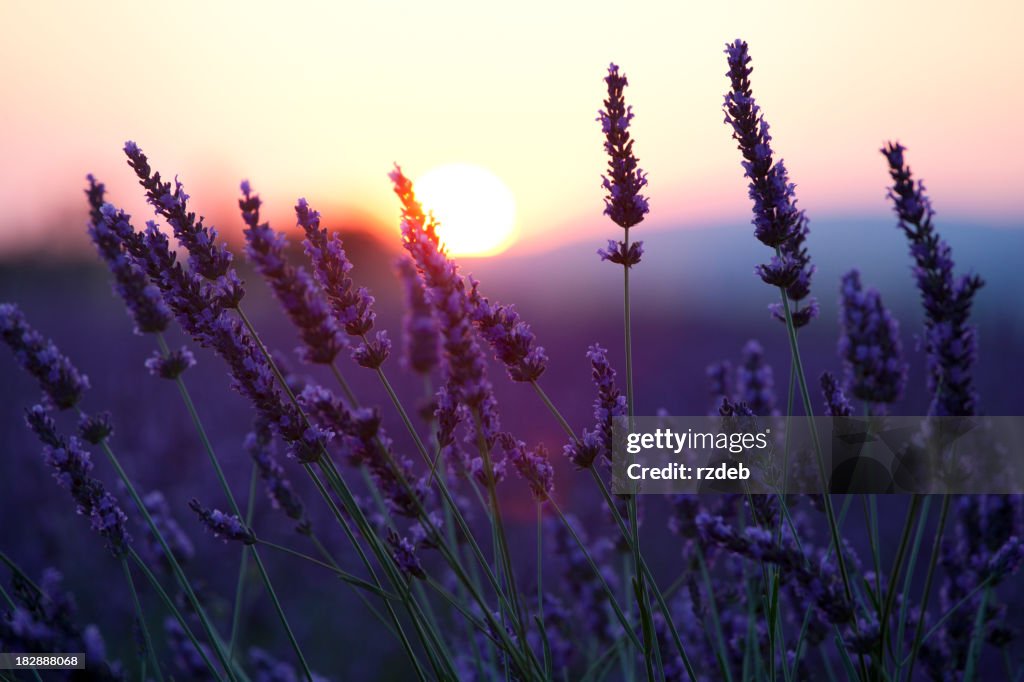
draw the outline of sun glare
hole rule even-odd
[[[452,256],[492,256],[510,247],[515,238],[515,203],[512,193],[502,180],[485,168],[469,164],[450,164],[437,167],[427,172],[415,182],[416,194],[426,210],[432,211],[440,223],[438,234]]]

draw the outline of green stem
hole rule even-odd
[[[140,629],[141,629],[147,652],[158,681],[163,682],[163,676],[158,662],[144,614],[126,557],[121,556],[121,564],[128,584],[136,614],[136,618]],[[144,666],[144,660],[139,663]]]
[[[184,591],[187,599],[197,615],[209,641],[229,677],[233,680],[237,680],[237,675],[213,627],[201,605],[195,592],[162,534],[155,523],[133,484],[105,438],[101,443],[101,447],[122,481],[127,491],[163,550],[173,573]]]
[[[200,418],[190,394],[180,375],[176,380],[179,391],[214,470],[233,512],[240,519],[244,517],[227,481],[214,449]],[[255,547],[249,547],[261,578],[272,601],[276,612],[306,678],[312,681],[313,675],[299,643],[292,629],[267,571]],[[161,334],[158,338],[161,349],[166,355],[169,351],[166,343]]]
[[[919,613],[909,659],[907,680],[913,680],[913,671],[919,648],[924,639],[923,630],[926,613],[935,571],[941,551],[941,543],[950,505],[950,495],[944,495],[940,511],[940,516],[934,538],[919,609]],[[904,665],[902,660],[900,666]]]
[[[248,550],[243,550],[241,554],[239,570],[236,586],[231,629],[229,640],[229,654],[233,659],[240,630],[245,588],[248,571]],[[254,504],[258,474],[258,470],[254,462],[251,473],[245,521],[246,528],[251,527],[254,509]]]

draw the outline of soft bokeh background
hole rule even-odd
[[[396,160],[414,176],[444,163],[473,162],[500,176],[517,198],[519,241],[503,256],[463,262],[493,298],[515,302],[549,351],[552,366],[543,382],[577,429],[589,423],[592,397],[584,351],[595,340],[622,366],[620,273],[593,253],[620,230],[601,217],[600,174],[605,164],[596,116],[608,61],[620,63],[630,79],[637,153],[650,176],[651,216],[634,231],[648,249],[634,276],[636,381],[640,412],[702,413],[709,408],[703,370],[710,361],[733,359],[748,338],[760,338],[776,368],[777,391],[784,395],[787,346],[783,331],[764,311],[774,295],[751,274],[767,251],[753,239],[738,153],[722,120],[726,41],[741,35],[752,44],[755,90],[811,220],[810,247],[823,314],[801,337],[809,376],[840,368],[835,352],[838,277],[855,265],[898,313],[911,370],[910,388],[897,412],[919,414],[927,403],[917,338],[922,323],[904,242],[884,197],[888,178],[878,148],[890,137],[908,144],[912,167],[926,182],[959,265],[987,278],[974,313],[982,338],[978,377],[983,412],[1020,415],[1024,403],[1011,378],[1024,373],[1022,290],[1024,142],[1017,118],[1024,103],[1024,61],[1014,43],[1024,12],[1017,3],[731,3],[727,4],[517,3],[514,7],[472,3],[112,3],[105,5],[9,2],[0,9],[0,300],[17,300],[38,327],[57,341],[93,380],[86,409],[114,411],[119,451],[145,488],[163,489],[203,554],[197,568],[228,613],[238,554],[205,536],[184,506],[192,495],[220,503],[203,454],[172,387],[149,378],[141,367],[153,340],[134,336],[85,235],[84,174],[93,171],[140,222],[152,216],[119,149],[125,139],[137,139],[159,171],[183,180],[195,206],[237,247],[242,228],[235,209],[238,180],[250,177],[276,227],[290,228],[295,197],[306,195],[345,236],[358,279],[378,296],[381,327],[400,337],[400,295],[389,264],[398,250],[397,208],[385,175]],[[116,569],[46,471],[20,417],[38,393],[3,350],[0,354],[0,546],[34,572],[49,564],[63,567],[88,619],[102,622],[115,653],[131,661],[128,604],[110,609],[105,575]],[[347,679],[404,674],[388,640],[366,637],[362,607],[323,575],[271,557],[271,572],[293,579],[282,595],[296,619],[314,668]],[[228,388],[223,364],[202,352],[189,378],[236,490],[243,498],[249,467],[240,447],[251,412]],[[562,436],[526,387],[511,385],[493,368],[506,426],[559,454]],[[288,352],[296,336],[251,271],[247,306],[271,345]],[[252,641],[286,653],[271,610],[255,586],[246,612]],[[559,461],[559,492],[568,507],[600,529],[596,502],[576,488],[579,477]],[[528,546],[533,505],[520,481],[511,480],[505,500]],[[346,370],[369,403],[386,397],[354,364]],[[263,508],[256,527],[290,542],[289,526]],[[669,576],[679,551],[669,542],[651,542],[664,574]],[[645,531],[659,538],[667,509],[651,500]],[[417,382],[399,378],[398,389],[409,402],[420,396]],[[404,444],[397,421],[389,429]]]

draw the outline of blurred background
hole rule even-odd
[[[116,447],[144,489],[161,489],[200,549],[199,572],[229,614],[238,554],[203,533],[184,504],[192,496],[220,505],[216,487],[173,385],[148,377],[141,363],[154,351],[152,338],[136,337],[86,234],[85,173],[94,173],[140,224],[153,216],[120,149],[127,138],[139,142],[156,170],[183,181],[193,208],[215,225],[242,262],[237,183],[251,179],[273,227],[293,231],[295,198],[304,195],[345,238],[357,280],[378,298],[378,325],[401,337],[401,291],[391,266],[399,252],[398,207],[386,175],[396,161],[415,179],[447,164],[469,164],[498,181],[514,200],[508,235],[461,259],[462,272],[477,275],[487,296],[516,304],[552,357],[543,383],[577,430],[592,422],[587,345],[599,341],[622,367],[620,269],[600,261],[594,251],[622,232],[601,215],[604,157],[598,115],[609,60],[629,76],[636,153],[649,176],[650,217],[632,232],[648,251],[633,277],[636,386],[640,413],[703,414],[710,406],[704,367],[725,358],[737,363],[744,342],[757,337],[775,366],[777,394],[785,395],[788,349],[783,326],[770,319],[765,306],[776,299],[752,272],[768,251],[753,238],[746,184],[720,105],[727,86],[724,43],[741,36],[751,44],[754,90],[811,222],[809,245],[822,315],[800,336],[809,376],[841,369],[836,353],[838,278],[854,265],[897,314],[911,371],[909,388],[896,413],[921,414],[927,405],[918,338],[922,320],[906,247],[885,196],[888,177],[879,147],[890,138],[907,144],[914,174],[925,181],[960,271],[975,270],[987,280],[974,310],[982,344],[977,376],[983,413],[1020,415],[1024,401],[1010,377],[1024,376],[1024,276],[1019,263],[1024,250],[1024,135],[1017,119],[1024,102],[1024,61],[1014,44],[1024,11],[1018,3],[787,3],[784,9],[750,1],[697,8],[680,3],[517,3],[514,7],[472,3],[266,3],[85,4],[9,2],[0,7],[0,301],[13,301],[91,377],[85,409],[113,411]],[[103,580],[116,569],[45,468],[21,416],[38,391],[3,350],[0,362],[0,546],[33,574],[52,564],[63,569],[87,620],[100,621],[114,654],[131,659],[129,607],[108,610]],[[250,466],[241,446],[252,412],[228,387],[224,364],[198,351],[199,365],[186,375],[237,493],[244,498]],[[383,637],[367,640],[359,618],[327,619],[314,615],[296,624],[314,667],[338,676],[386,675],[392,644]],[[504,424],[523,439],[545,442],[558,461],[563,436],[527,387],[511,384],[493,367]],[[271,572],[295,580],[281,591],[287,607],[322,616],[323,584],[337,606],[358,614],[359,604],[322,575],[270,556]],[[248,311],[270,345],[290,355],[297,338],[258,277],[244,267]],[[284,652],[272,610],[255,586],[246,611],[251,642]],[[559,460],[558,490],[567,507],[597,525],[602,517],[570,467]],[[529,544],[534,507],[523,483],[511,479],[504,499]],[[374,378],[350,362],[345,370],[366,402],[386,402]],[[260,504],[255,527],[288,542],[289,524]],[[647,509],[648,533],[663,534],[666,509],[655,499]],[[393,366],[402,398],[415,403],[423,389]],[[664,572],[671,571],[679,548],[653,542]],[[406,447],[398,421],[385,409],[391,434]],[[112,486],[111,472],[98,464],[98,474]]]

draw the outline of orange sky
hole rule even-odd
[[[600,216],[603,155],[596,116],[608,60],[619,62],[631,81],[626,97],[635,107],[636,152],[650,177],[650,229],[748,220],[749,208],[736,150],[722,121],[721,102],[726,85],[723,43],[738,36],[749,40],[755,63],[754,88],[809,215],[884,213],[885,169],[877,148],[887,138],[900,138],[942,213],[1019,226],[1024,202],[1024,133],[1018,119],[1024,107],[1024,58],[1016,44],[1024,16],[1020,3],[905,2],[697,3],[547,2],[463,2],[259,3],[254,2],[94,3],[3,2],[0,9],[0,252],[43,239],[59,225],[81,232],[83,175],[91,169],[107,182],[116,201],[149,218],[119,149],[125,139],[135,139],[165,174],[179,173],[200,212],[227,219],[223,231],[240,230],[230,211],[240,178],[250,178],[274,215],[285,215],[297,196],[339,212],[358,211],[397,231],[397,212],[385,174],[397,159],[413,177],[443,163],[468,162],[486,166],[506,182],[516,197],[523,245],[537,248],[579,237],[586,228],[597,242],[616,233]]]

